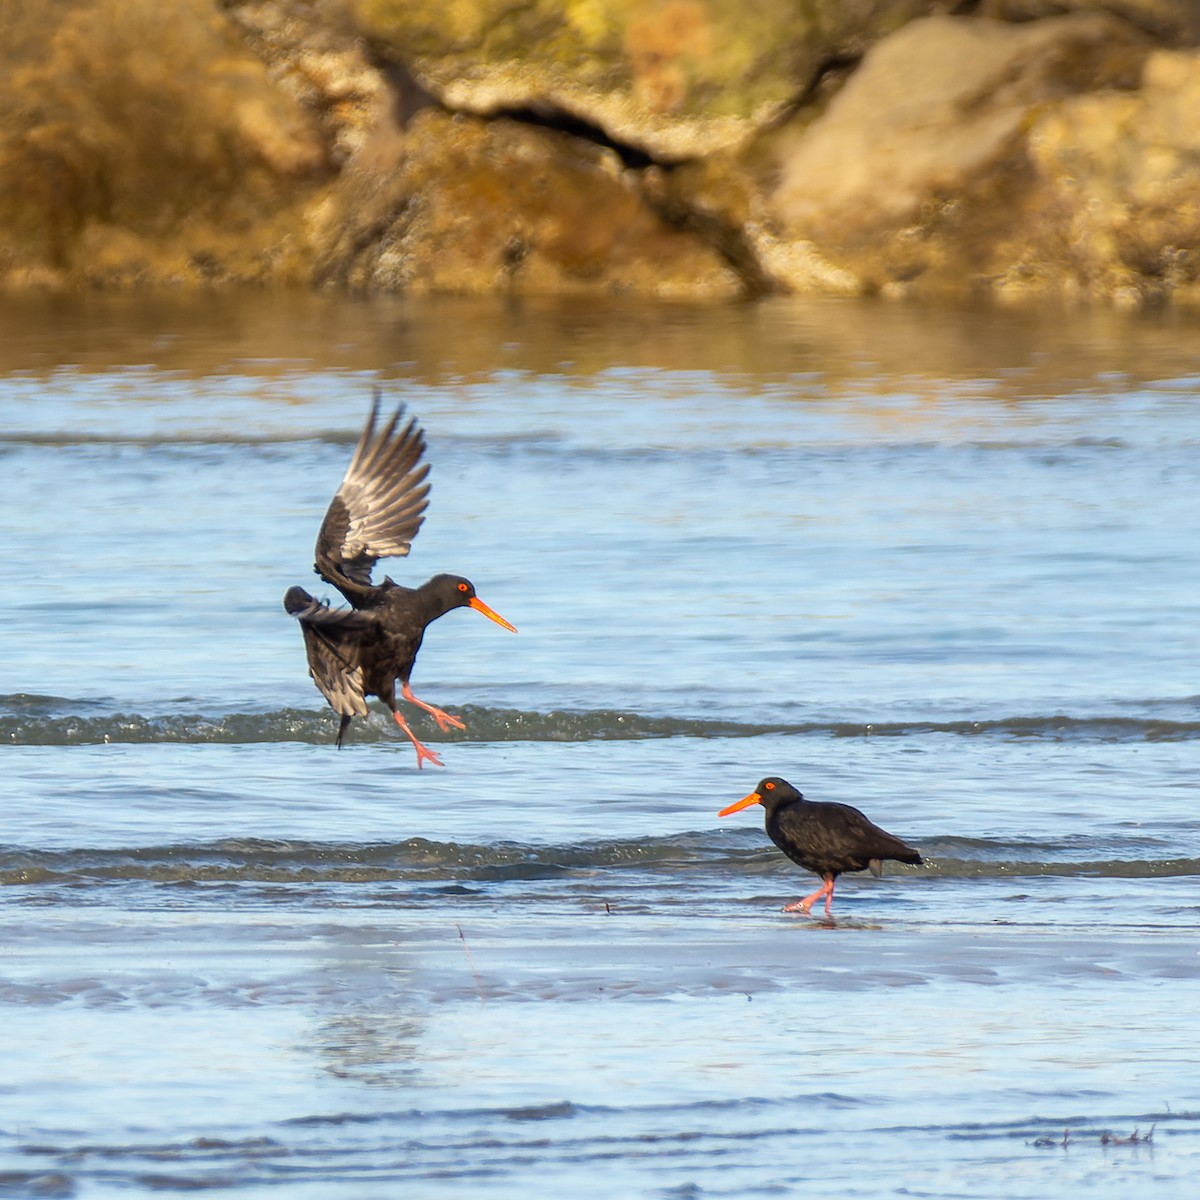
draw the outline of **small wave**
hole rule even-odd
[[[944,858],[926,858],[926,870],[943,878],[1024,878],[1044,876],[1059,877],[1132,878],[1161,878],[1200,875],[1200,858],[1175,858],[1156,860],[1033,861],[1015,859],[1004,861],[963,860]]]
[[[977,720],[871,722],[827,720],[764,723],[678,716],[656,716],[613,709],[533,711],[469,705],[459,710],[468,727],[466,733],[427,733],[429,742],[574,742],[673,738],[752,738],[774,734],[842,738],[897,738],[935,735],[1064,741],[1185,741],[1200,737],[1200,721],[1111,716],[1081,718],[1063,715],[1025,716]],[[336,737],[337,718],[327,710],[281,709],[265,713],[183,714],[100,713],[101,703],[19,693],[0,697],[0,741],[13,745],[81,745],[141,743],[248,744],[278,742],[329,743]],[[391,742],[402,737],[379,711],[366,721],[355,721],[348,736],[351,743]]]
[[[209,844],[105,849],[82,848],[59,851],[0,849],[0,884],[27,885],[89,881],[94,883],[136,880],[168,883],[195,882],[338,883],[461,881],[544,878],[576,871],[642,866],[664,869],[705,861],[718,863],[729,848],[710,844],[711,834],[702,833],[661,839],[611,840],[556,846],[504,843],[483,845],[412,838],[398,843],[347,844],[247,839],[227,840]]]
[[[336,736],[337,720],[325,714],[286,709],[264,714],[169,714],[156,716],[121,712],[98,715],[53,711],[50,705],[26,704],[18,711],[0,715],[0,743],[51,746],[148,743],[237,744],[296,741],[314,743],[330,741]],[[360,731],[360,740],[383,741],[382,731],[376,730],[373,735]]]
[[[795,872],[795,868],[755,831],[703,830],[657,838],[607,839],[560,845],[515,843],[475,844],[412,838],[400,842],[371,844],[235,839],[192,845],[54,850],[0,848],[0,886],[91,885],[137,881],[156,883],[249,883],[323,885],[382,883],[432,884],[551,879],[591,875],[601,871],[641,871],[676,881],[692,872],[703,872],[705,879]],[[1115,840],[1093,847],[1089,858],[1076,843],[1047,843],[1034,855],[1030,845],[981,840],[968,847],[960,840],[934,838],[921,843],[926,863],[919,868],[888,863],[888,873],[949,878],[1011,878],[1045,876],[1140,878],[1200,875],[1200,857],[1146,858]]]

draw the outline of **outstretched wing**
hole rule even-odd
[[[335,712],[345,716],[366,716],[368,711],[365,699],[360,653],[361,636],[371,619],[351,609],[334,609],[315,599],[301,587],[291,587],[285,597],[284,606],[301,624],[311,676]]]
[[[405,410],[402,404],[386,425],[376,430],[381,395],[376,390],[371,413],[346,473],[325,515],[316,543],[315,568],[322,578],[340,589],[351,601],[371,586],[371,572],[378,558],[406,556],[422,523],[428,502],[427,464],[421,462],[425,448],[424,434],[414,418],[401,425]]]

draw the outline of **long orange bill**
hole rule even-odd
[[[518,629],[498,614],[477,597],[472,597],[468,605],[491,620],[509,631],[516,633]]]
[[[718,814],[719,817],[724,817],[760,802],[762,798],[758,792],[752,792],[751,794],[721,810]]]

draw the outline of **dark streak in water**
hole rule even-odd
[[[603,1169],[613,1161],[648,1160],[691,1173],[750,1150],[775,1155],[830,1136],[817,1121],[797,1121],[795,1114],[871,1108],[853,1098],[828,1093],[665,1105],[590,1106],[565,1100],[524,1107],[405,1108],[315,1113],[272,1123],[270,1136],[134,1141],[15,1140],[19,1153],[42,1170],[11,1172],[5,1182],[23,1195],[71,1195],[90,1180],[168,1190],[191,1190],[242,1185],[290,1185],[352,1181],[371,1190],[380,1184],[453,1179],[470,1192],[466,1181],[480,1176],[501,1181],[529,1166]],[[1067,1129],[1073,1149],[1112,1169],[1111,1159],[1098,1157],[1116,1143],[1112,1130],[1163,1130],[1174,1140],[1195,1138],[1195,1114],[1167,1111],[1138,1113],[1092,1111],[983,1122],[948,1121],[897,1126],[867,1122],[854,1136],[872,1146],[892,1138],[921,1139],[931,1152],[942,1141],[1033,1147],[1057,1144]],[[348,1143],[311,1141],[311,1130],[338,1131],[357,1127],[363,1133]],[[698,1195],[688,1186],[657,1194]]]

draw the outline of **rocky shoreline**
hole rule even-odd
[[[1183,0],[1100,3],[919,3],[915,0],[737,4],[729,0],[562,2],[368,0],[58,0],[44,8],[3,0],[12,30],[0,92],[0,287],[21,288],[262,285],[428,294],[616,294],[705,300],[779,293],[1140,305],[1200,302],[1200,8]]]

